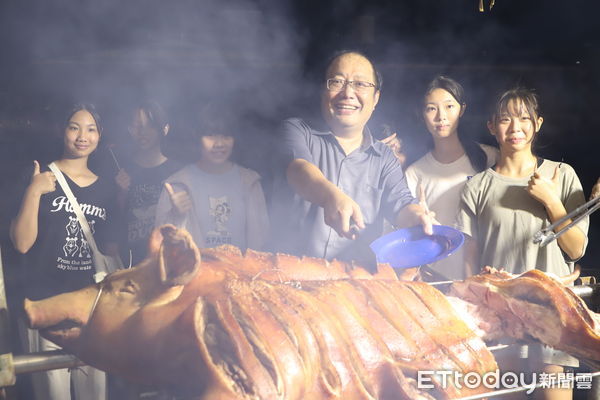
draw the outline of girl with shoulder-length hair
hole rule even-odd
[[[541,158],[534,153],[534,145],[544,121],[540,113],[538,97],[533,91],[521,87],[506,91],[499,97],[487,125],[490,132],[499,144],[500,152],[496,165],[474,176],[463,188],[456,226],[467,235],[465,264],[468,274],[475,273],[485,266],[502,268],[511,273],[518,274],[531,269],[537,269],[560,276],[568,275],[573,272],[574,262],[583,256],[587,244],[588,218],[581,221],[554,241],[542,246],[533,242],[534,235],[586,202],[578,176],[570,165]],[[541,345],[531,345],[517,350],[508,350],[506,354],[498,354],[499,364],[509,371],[524,370],[531,372],[564,373],[563,366],[578,367],[578,361],[566,354]],[[551,388],[543,390],[546,399],[572,399],[572,390]],[[567,225],[571,221],[565,221],[556,231]],[[515,365],[519,358],[528,359]]]

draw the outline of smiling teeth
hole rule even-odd
[[[337,108],[344,109],[355,110],[359,108],[356,106],[342,105],[338,105]]]

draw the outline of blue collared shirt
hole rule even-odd
[[[365,127],[363,145],[347,156],[331,131],[319,131],[312,128],[301,119],[289,119],[283,122],[282,143],[277,168],[279,175],[275,180],[273,201],[274,249],[295,254],[358,262],[373,265],[374,257],[369,247],[371,242],[382,235],[384,218],[393,221],[400,210],[408,204],[416,202],[408,187],[401,166],[391,150],[384,144],[373,139],[368,129]],[[325,224],[323,208],[304,200],[294,193],[287,183],[285,175],[288,166],[295,159],[303,159],[317,166],[328,180],[333,183],[356,202],[360,206],[366,227],[355,241],[341,237],[331,228]]]

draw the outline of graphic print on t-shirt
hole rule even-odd
[[[69,266],[62,266],[59,264],[58,268],[70,270],[87,270],[91,268],[91,253],[89,245],[86,239],[83,230],[80,225],[77,217],[68,216],[69,221],[66,226],[67,235],[65,239],[65,244],[63,248],[65,259],[60,259],[58,261],[63,264],[69,264]],[[93,235],[95,232],[95,220],[90,220],[88,224]]]
[[[231,208],[227,196],[221,197],[209,197],[209,214],[212,218],[212,229],[206,233],[206,244],[209,246],[217,246],[223,244],[231,244],[232,242],[231,234],[228,230],[227,225],[231,215]]]
[[[78,234],[80,227],[76,217],[69,216],[69,223],[68,223],[66,228],[67,232],[67,236],[75,236]]]
[[[162,189],[162,185],[152,184],[138,184],[131,188],[129,194],[128,205],[130,212],[128,219],[128,240],[130,243],[140,240],[146,240],[154,228],[154,224],[156,212],[156,205]]]
[[[79,248],[77,244],[77,239],[76,237],[72,237],[72,238],[67,236],[65,246],[64,244],[63,249],[66,258],[67,257],[72,257],[76,253]]]
[[[62,196],[57,198],[51,203],[54,208],[49,211],[52,213],[60,212],[64,214],[66,218],[65,231],[66,234],[62,248],[62,254],[57,257],[56,269],[71,271],[84,271],[92,269],[92,257],[89,245],[77,217],[70,214],[73,210],[72,206]],[[104,208],[86,204],[80,204],[83,212],[88,215],[105,219],[106,217],[106,211]],[[95,219],[89,219],[88,224],[92,233],[95,234]]]

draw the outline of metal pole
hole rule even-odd
[[[62,350],[54,350],[34,353],[30,353],[22,355],[16,355],[13,360],[14,370],[15,374],[19,374],[66,368],[73,368],[78,366],[85,365],[77,357]]]
[[[1,250],[0,248],[0,387],[15,385],[16,379],[15,372],[13,366],[13,360],[10,343],[10,326],[5,289]]]
[[[6,298],[1,251],[0,252],[0,388],[16,384],[16,374],[33,372],[64,368],[72,368],[77,366],[84,365],[81,361],[74,356],[63,351],[51,351],[13,356],[11,351],[10,334],[10,325]]]

